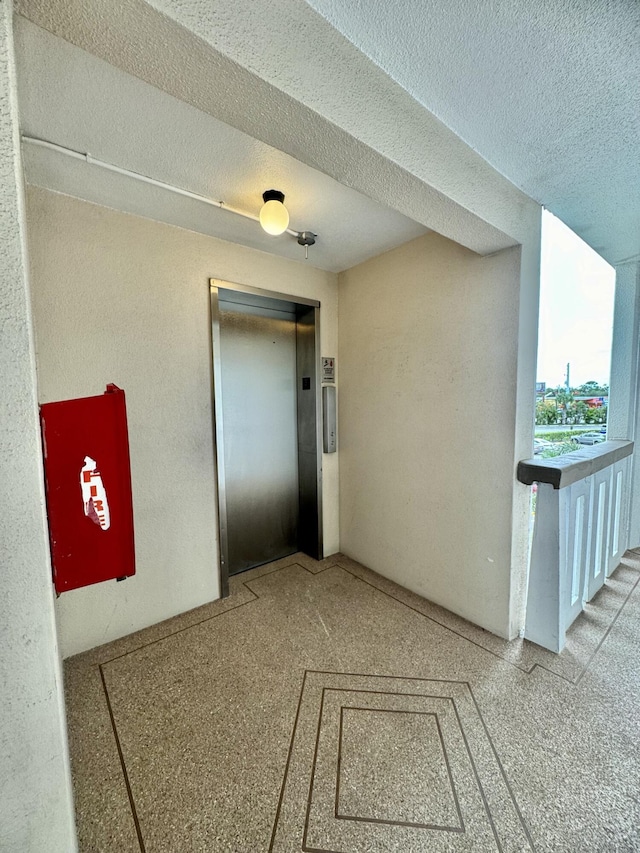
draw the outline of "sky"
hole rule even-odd
[[[541,281],[537,381],[546,382],[547,388],[565,384],[567,362],[570,362],[570,383],[573,388],[590,380],[609,384],[615,280],[615,270],[563,223],[547,211],[543,211],[542,229]]]

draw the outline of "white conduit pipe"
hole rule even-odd
[[[221,201],[217,201],[129,170],[106,162],[93,157],[88,153],[82,153],[48,141],[23,135],[22,142],[39,147],[46,148],[101,168],[148,184],[229,212],[250,220],[259,222],[258,216],[230,206]],[[298,239],[300,232],[287,228],[285,232]]]

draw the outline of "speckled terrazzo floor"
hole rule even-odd
[[[80,850],[84,853],[184,853],[231,851],[239,853],[371,853],[439,851],[583,851],[623,853],[640,850],[640,554],[632,551],[570,633],[567,649],[558,657],[524,641],[504,642],[399,587],[339,554],[320,563],[298,554],[231,579],[231,596],[67,661],[64,665]]]

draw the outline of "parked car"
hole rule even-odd
[[[593,445],[605,441],[606,436],[599,432],[591,431],[593,432],[588,432],[575,436],[575,440],[579,443],[585,445]]]
[[[545,449],[554,447],[554,443],[550,441],[543,439],[538,438],[534,438],[533,445],[534,455],[538,455],[542,453]]]

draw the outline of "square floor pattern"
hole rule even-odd
[[[521,640],[509,645],[340,555],[318,563],[300,554],[231,579],[231,596],[69,660],[65,665],[69,731],[79,839],[81,853],[310,853],[370,853],[447,851],[592,851],[596,853],[629,853],[640,850],[638,685],[640,681],[639,555],[631,551],[589,611],[571,631],[567,651],[556,657]]]

